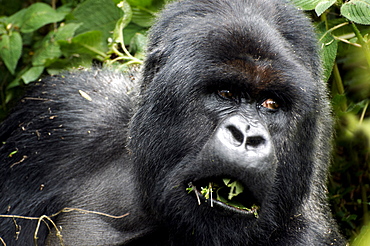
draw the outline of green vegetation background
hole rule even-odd
[[[139,66],[145,56],[146,34],[160,8],[169,0],[11,0],[0,0],[0,120],[6,116],[10,109],[22,94],[25,85],[37,80],[42,76],[49,74],[56,74],[63,70],[96,65],[109,66],[119,70],[124,70],[131,66]],[[351,241],[351,245],[370,246],[370,219],[369,215],[370,173],[370,112],[368,108],[370,100],[370,0],[291,0],[298,6],[306,11],[307,15],[312,18],[317,31],[324,65],[324,80],[327,84],[332,97],[333,113],[336,120],[336,131],[331,172],[328,186],[329,197],[333,213],[340,226],[342,233]]]

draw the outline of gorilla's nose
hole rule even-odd
[[[266,142],[269,137],[265,129],[260,123],[256,122],[251,122],[247,120],[243,117],[239,115],[234,115],[227,118],[220,126],[219,134],[221,135],[218,137],[224,138],[225,144],[229,144],[234,146],[238,148],[238,147],[243,146],[248,150],[256,149],[265,147]]]
[[[273,150],[270,136],[265,126],[263,126],[258,120],[248,120],[243,115],[235,114],[226,118],[218,127],[215,133],[213,141],[214,141],[214,147],[221,158],[224,161],[241,165],[248,167],[253,167],[261,169],[269,165],[269,161],[273,156]]]

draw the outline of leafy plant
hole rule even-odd
[[[35,3],[9,16],[0,17],[0,62],[6,66],[0,66],[0,97],[1,101],[0,112],[0,119],[6,115],[9,103],[21,92],[22,85],[35,81],[43,74],[56,74],[62,71],[80,67],[89,67],[95,64],[102,64],[124,70],[128,66],[142,63],[146,44],[146,32],[151,25],[156,12],[167,0],[126,1],[114,0],[86,0],[76,4],[76,0],[64,0],[62,5],[56,6],[57,0],[52,0],[52,6],[42,2]]]
[[[370,0],[352,0],[348,1],[332,0],[291,0],[304,10],[314,10],[313,16],[316,20],[318,33],[321,47],[321,52],[325,74],[325,80],[330,83],[333,108],[336,118],[336,135],[335,150],[329,185],[330,199],[336,219],[340,224],[343,233],[349,238],[355,238],[360,232],[362,226],[369,225],[370,163],[370,121],[368,108],[370,99],[370,28],[363,25],[370,25]],[[361,245],[358,238],[356,245]]]

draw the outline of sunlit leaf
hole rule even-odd
[[[344,3],[341,8],[341,14],[350,20],[360,24],[369,25],[370,25],[370,0],[351,0],[351,1]]]
[[[15,69],[17,65],[18,61],[21,56],[22,50],[22,40],[21,35],[17,32],[12,32],[9,34],[3,34],[0,39],[0,56],[5,64],[9,71],[13,74],[15,73]]]
[[[332,6],[332,5],[336,3],[336,0],[321,0],[317,5],[315,8],[315,11],[317,14],[319,16]]]
[[[293,3],[298,7],[304,10],[313,10],[321,0],[292,0]]]

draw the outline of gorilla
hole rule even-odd
[[[1,149],[0,162],[0,242],[7,245],[203,245],[265,245],[345,245],[330,213],[326,195],[326,185],[330,155],[333,122],[325,84],[321,80],[321,68],[315,35],[308,19],[290,3],[282,0],[184,0],[168,4],[150,31],[147,57],[141,72],[130,71],[124,74],[100,68],[65,73],[38,81],[0,128]]]

